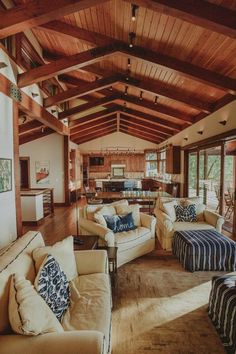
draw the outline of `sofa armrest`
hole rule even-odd
[[[151,230],[152,234],[152,237],[155,237],[155,233],[156,219],[155,217],[141,212],[140,214],[141,226],[145,227]]]
[[[108,261],[107,252],[104,250],[85,250],[83,251],[74,251],[78,274],[81,275],[96,273],[108,273]]]
[[[222,227],[224,223],[224,217],[217,213],[213,212],[209,210],[204,210],[204,218],[207,223],[215,227],[218,232],[220,232],[222,231]]]
[[[170,217],[165,213],[159,209],[155,209],[154,213],[155,213],[158,225],[165,229],[165,232],[171,232],[173,230],[174,226],[174,225]]]
[[[104,336],[101,332],[90,330],[80,330],[76,331],[71,331],[60,333],[51,333],[35,336],[13,335],[0,335],[0,354],[48,354],[86,354],[90,353],[97,354],[105,354],[105,349]]]
[[[84,218],[80,218],[79,221],[79,226],[87,231],[92,235],[97,235],[101,238],[106,242],[108,246],[113,247],[115,244],[115,240],[114,233],[108,228],[104,227],[104,226],[90,220]]]

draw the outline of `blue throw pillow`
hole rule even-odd
[[[126,215],[122,216],[118,215],[112,215],[114,216],[108,215],[104,215],[104,218],[107,224],[107,227],[113,231],[115,233],[132,230],[136,229],[136,225],[135,227],[133,217],[132,215],[132,212],[131,212]]]
[[[60,267],[59,263],[55,259],[52,255],[48,255],[43,262],[36,277],[35,282],[35,287],[37,291],[54,313],[59,321],[61,321],[62,317],[66,311],[70,304],[70,294],[69,283],[65,274]]]
[[[197,221],[196,212],[196,205],[194,204],[193,204],[186,206],[176,205],[174,206],[176,214],[176,221],[179,222],[195,222]]]

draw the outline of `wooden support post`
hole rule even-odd
[[[65,200],[65,205],[69,205],[70,203],[70,199],[69,182],[70,178],[69,173],[69,138],[68,136],[64,136],[64,182]]]
[[[19,130],[18,119],[19,111],[17,102],[13,101],[13,138],[14,160],[14,173],[15,195],[16,215],[17,237],[23,236],[22,235],[22,215],[21,207],[20,186],[20,171],[19,150]]]

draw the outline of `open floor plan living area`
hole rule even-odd
[[[236,0],[0,0],[0,305],[0,354],[236,354]]]

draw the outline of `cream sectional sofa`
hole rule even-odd
[[[73,303],[73,308],[70,312],[70,316],[67,316],[67,322],[63,324],[64,331],[60,333],[50,333],[33,336],[14,334],[11,329],[8,313],[9,291],[9,286],[11,275],[16,272],[24,276],[33,283],[36,276],[34,262],[32,257],[32,253],[35,248],[44,246],[43,238],[39,232],[28,232],[28,233],[0,251],[0,354],[103,354],[111,352],[111,299],[110,282],[108,272],[108,263],[106,251],[101,250],[87,251],[76,251],[74,255],[79,276],[72,280],[74,286],[79,292],[77,303]]]
[[[164,250],[171,250],[173,237],[175,231],[198,230],[216,229],[218,232],[222,232],[222,226],[224,222],[224,218],[220,215],[216,213],[206,209],[206,205],[202,204],[200,198],[196,197],[190,198],[183,198],[161,197],[157,199],[155,208],[154,213],[157,219],[156,231],[157,237],[161,245]],[[197,222],[181,222],[173,221],[173,218],[167,214],[163,205],[172,201],[175,200],[177,204],[182,204],[186,203],[191,204],[196,204]]]
[[[118,267],[134,259],[150,252],[155,249],[155,234],[156,218],[152,216],[140,212],[140,225],[134,230],[126,231],[115,233],[108,228],[98,223],[94,219],[94,214],[106,204],[101,205],[87,205],[80,209],[79,224],[80,233],[86,235],[99,235],[99,242],[101,246],[111,246],[109,247],[118,246],[117,259],[117,263]],[[128,206],[127,200],[116,202],[106,205],[109,206],[113,206],[116,208],[123,203]]]

